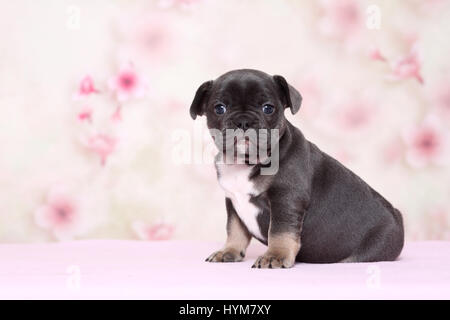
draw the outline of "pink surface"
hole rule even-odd
[[[251,245],[244,263],[208,263],[203,260],[213,251],[220,248],[221,244],[189,241],[170,241],[148,242],[110,240],[91,240],[51,244],[0,244],[0,298],[58,298],[62,299],[79,298],[190,299],[322,299],[347,298],[366,299],[425,298],[450,299],[450,242],[420,242],[407,244],[399,261],[392,262],[333,264],[298,264],[292,269],[251,269],[252,263],[265,248],[256,242]]]

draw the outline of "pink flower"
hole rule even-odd
[[[347,129],[354,130],[359,129],[366,126],[371,120],[373,115],[373,111],[371,106],[357,100],[351,101],[349,103],[338,108],[338,120],[342,127]]]
[[[116,121],[114,122],[122,121],[122,119],[121,106],[118,106],[114,112],[111,117],[111,120]]]
[[[441,113],[445,116],[450,116],[450,79],[443,79],[434,90],[433,95],[433,102]]]
[[[324,34],[334,36],[341,38],[348,38],[354,35],[358,31],[361,26],[362,21],[362,17],[358,3],[353,0],[322,0],[323,15],[319,23],[319,28]]]
[[[72,196],[68,195],[66,191],[60,187],[54,187],[49,192],[46,199],[46,203],[37,209],[34,214],[34,218],[37,225],[45,229],[51,230],[56,238],[61,240],[64,239],[68,239],[72,237],[79,224],[79,208],[78,201]]]
[[[383,61],[384,62],[388,60],[383,56],[378,48],[373,48],[369,50],[369,55],[370,59],[379,61]]]
[[[414,78],[418,80],[422,85],[424,82],[423,78],[420,73],[421,67],[420,60],[415,46],[413,46],[410,52],[405,56],[401,58],[396,61],[391,65],[392,73],[388,78],[395,80],[400,80],[410,78]]]
[[[166,240],[171,239],[174,233],[175,227],[172,225],[161,223],[151,224],[153,225],[146,224],[140,221],[135,221],[132,225],[132,227],[138,237],[142,240]]]
[[[87,96],[93,93],[99,93],[99,92],[95,87],[93,81],[93,80],[90,75],[86,75],[81,81],[79,85],[79,89],[77,94],[76,94],[75,98],[82,98],[83,96]]]
[[[173,41],[174,41],[171,28],[167,22],[167,18],[162,16],[154,16],[149,19],[145,19],[142,23],[138,25],[135,36],[136,38],[136,43],[139,49],[144,55],[146,57],[157,63],[165,59],[170,55],[170,51],[173,45]]]
[[[91,122],[92,120],[92,108],[88,106],[84,106],[78,114],[78,119],[81,121],[86,121]]]
[[[88,149],[96,153],[100,156],[102,165],[105,165],[108,156],[115,150],[117,143],[117,139],[109,135],[103,134],[94,134],[85,141],[85,144]]]
[[[147,86],[143,78],[139,76],[131,65],[121,68],[118,74],[110,79],[108,83],[111,90],[115,93],[116,97],[120,101],[124,101],[128,100],[132,98],[140,98],[144,96],[146,92]]]
[[[180,16],[171,10],[141,10],[135,14],[123,15],[118,19],[118,30],[122,40],[117,52],[118,61],[127,62],[131,59],[135,61],[140,61],[139,65],[148,70],[150,69],[154,72],[162,71],[171,60],[181,54],[185,48],[184,41],[180,41],[180,33],[184,32],[183,26],[179,24]]]
[[[396,137],[385,145],[382,149],[381,151],[382,159],[385,163],[392,164],[399,160],[403,158],[404,150],[403,142],[400,137]]]
[[[422,123],[415,127],[404,130],[403,135],[403,139],[406,145],[406,159],[411,166],[416,167],[423,167],[430,164],[442,165],[447,163],[448,159],[448,136],[438,117],[431,115],[430,114]]]

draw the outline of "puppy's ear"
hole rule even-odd
[[[204,111],[204,104],[205,104],[210,92],[213,82],[212,80],[203,83],[197,90],[193,101],[190,108],[190,113],[191,117],[195,120],[198,115],[200,116],[203,115]]]
[[[302,97],[298,91],[295,88],[288,84],[284,77],[283,77],[279,75],[274,75],[273,78],[275,82],[278,86],[282,97],[284,97],[285,107],[289,107],[292,113],[293,114],[297,113],[300,107],[302,101]]]

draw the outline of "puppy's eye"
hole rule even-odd
[[[266,114],[271,114],[273,113],[275,109],[272,105],[267,104],[263,106],[262,111]]]
[[[224,106],[225,105],[219,104],[215,106],[215,113],[219,115],[224,114],[226,111],[226,107]]]

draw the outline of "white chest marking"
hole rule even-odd
[[[250,201],[251,196],[256,196],[260,193],[254,188],[254,184],[249,179],[252,167],[244,164],[218,164],[217,168],[219,172],[219,183],[223,190],[225,191],[226,197],[230,198],[237,213],[242,221],[250,232],[257,237],[261,239],[263,238],[261,234],[257,219],[260,210],[252,203]]]

